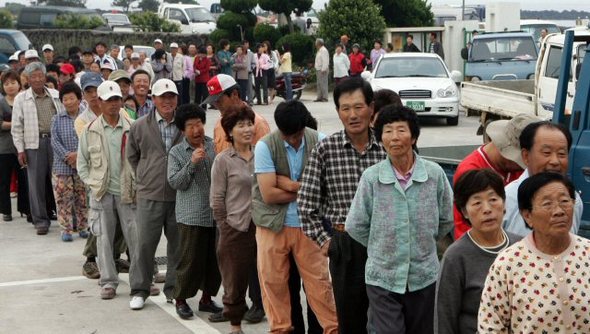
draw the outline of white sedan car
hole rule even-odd
[[[374,91],[382,89],[389,89],[399,94],[404,105],[415,110],[420,117],[445,117],[448,125],[458,125],[459,91],[456,82],[461,81],[461,73],[457,71],[450,72],[446,65],[438,55],[427,53],[387,53],[379,59],[373,72],[363,72],[362,77],[370,83]]]

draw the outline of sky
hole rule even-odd
[[[510,1],[513,2],[521,2],[521,9],[530,10],[537,10],[541,8],[548,10],[581,10],[590,11],[590,0],[566,0],[562,1],[532,0],[522,0],[520,1]],[[103,9],[111,7],[112,0],[87,0],[87,8],[99,8]],[[452,5],[461,5],[463,0],[429,0],[434,6],[447,4]],[[493,1],[487,0],[464,0],[467,5],[483,4]],[[314,0],[313,8],[320,9],[330,0]],[[14,2],[26,4],[31,2],[27,0],[0,0],[0,7],[4,6],[6,2]],[[218,0],[197,0],[200,4],[209,8],[212,3],[220,1]]]

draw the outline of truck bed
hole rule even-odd
[[[461,85],[461,106],[466,109],[475,111],[480,113],[484,112],[496,115],[500,118],[511,118],[518,114],[525,113],[535,113],[534,80],[490,80],[492,81],[469,82],[463,82]]]

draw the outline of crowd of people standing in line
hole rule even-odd
[[[129,270],[132,310],[144,309],[149,296],[161,293],[155,283],[164,283],[163,292],[182,320],[195,316],[187,301],[202,290],[197,310],[210,313],[210,322],[230,321],[230,333],[242,333],[242,321],[259,322],[267,316],[271,333],[305,333],[299,295],[303,284],[307,300],[309,333],[407,333],[590,332],[588,316],[590,264],[590,241],[576,236],[583,210],[581,198],[565,175],[572,139],[567,128],[528,115],[491,123],[486,129],[492,141],[478,148],[459,165],[453,181],[454,189],[440,166],[420,156],[416,146],[421,132],[416,112],[404,106],[395,91],[375,91],[359,77],[343,78],[335,87],[332,98],[343,129],[329,136],[317,131],[317,122],[302,102],[290,100],[278,104],[273,115],[277,130],[271,131],[267,121],[250,107],[239,75],[218,73],[204,81],[207,96],[188,104],[184,77],[156,78],[145,68],[135,68],[132,74],[122,69],[101,73],[89,68],[78,79],[64,63],[55,88],[48,87],[49,66],[41,63],[38,54],[28,51],[22,77],[14,70],[2,73],[2,148],[7,150],[0,157],[26,175],[23,187],[27,188],[32,220],[38,235],[48,234],[51,222],[49,195],[55,191],[62,241],[71,242],[75,233],[86,239],[84,275],[99,279],[101,299],[116,298],[119,272]],[[260,88],[268,81],[269,47],[257,46],[255,67],[246,61]],[[159,275],[154,256],[163,231],[167,241],[167,272]],[[243,71],[223,43],[217,61],[223,69]],[[205,134],[208,104],[221,113],[211,138]],[[453,231],[455,240],[439,263],[436,242]],[[116,58],[96,52],[92,64],[117,68]],[[193,72],[210,70],[205,47],[193,63]],[[155,74],[166,70],[169,59],[165,51],[150,63]],[[12,170],[2,170],[2,202],[10,185]],[[223,284],[223,308],[212,301]],[[248,55],[246,43],[235,59]],[[120,260],[125,252],[129,261]]]

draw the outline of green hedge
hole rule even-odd
[[[295,33],[286,35],[279,39],[276,45],[276,49],[281,50],[281,47],[285,44],[289,44],[291,51],[293,62],[299,64],[303,64],[314,57],[315,54],[314,49],[314,40],[312,37],[304,35],[300,33]]]
[[[259,24],[255,26],[254,31],[254,38],[256,42],[269,41],[273,47],[276,43],[282,36],[278,29],[270,25],[265,23],[266,24]]]

